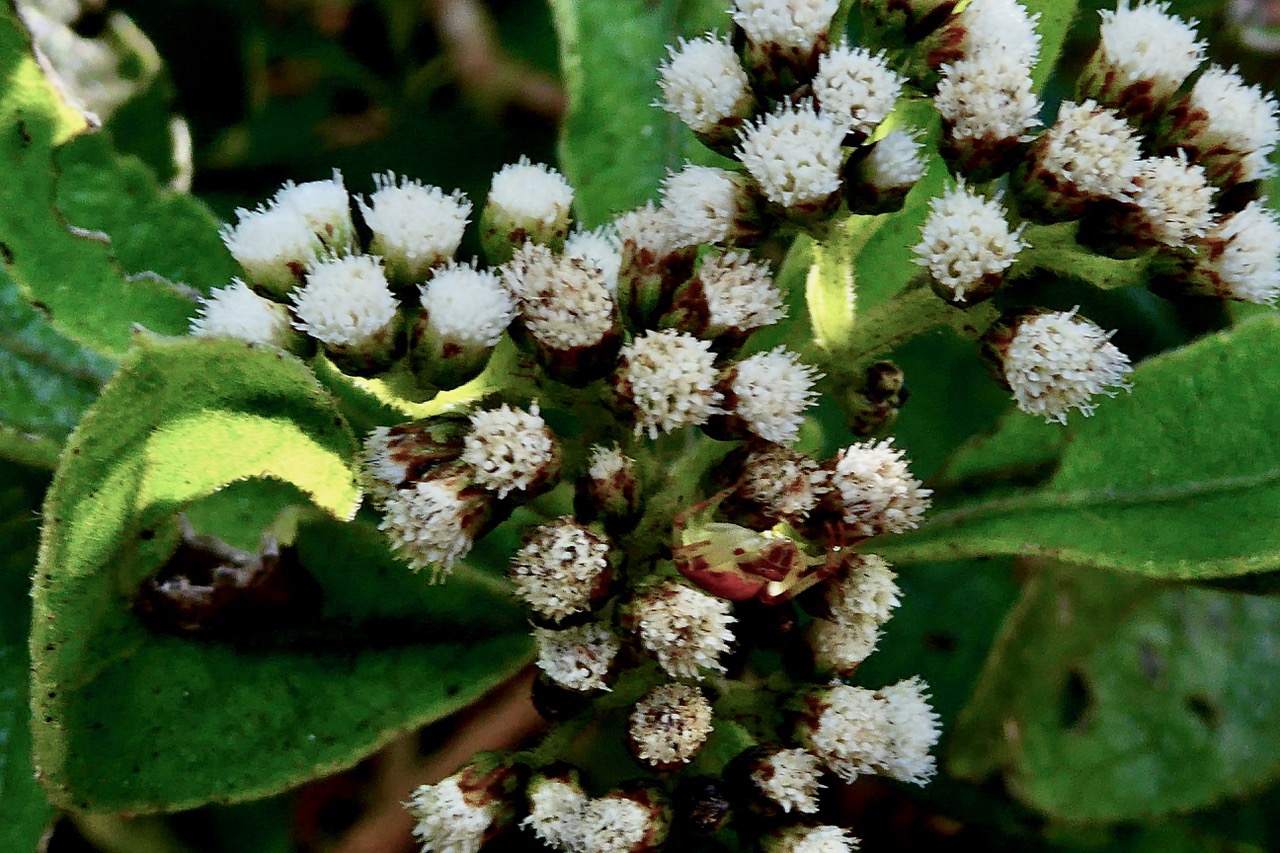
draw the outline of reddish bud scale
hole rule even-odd
[[[1208,182],[1221,189],[1229,189],[1246,181],[1250,176],[1245,157],[1252,152],[1236,150],[1227,141],[1214,141],[1209,137],[1213,119],[1206,110],[1194,107],[1191,95],[1186,94],[1165,111],[1160,120],[1155,135],[1160,141],[1160,153],[1175,157],[1180,149],[1188,159],[1204,168]]]
[[[756,45],[747,39],[743,48],[743,61],[754,88],[774,98],[779,99],[811,81],[817,72],[820,56],[830,47],[830,33],[824,32],[815,39],[812,44],[804,47],[794,47],[775,44]]]
[[[951,126],[944,124],[940,153],[952,171],[975,183],[985,183],[1009,171],[1014,165],[1025,147],[1017,137],[996,137],[989,134],[979,138],[961,138],[952,133]]]
[[[631,239],[623,241],[622,260],[617,291],[618,299],[633,329],[651,328],[655,320],[670,304],[673,295],[680,285],[692,276],[697,250],[696,246],[682,247],[661,256],[648,246],[639,246]]]

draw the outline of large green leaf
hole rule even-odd
[[[562,68],[570,104],[562,128],[560,162],[575,189],[578,216],[590,227],[609,220],[615,213],[637,206],[654,197],[667,169],[678,169],[686,159],[709,163],[719,159],[697,141],[678,119],[652,104],[659,96],[657,67],[680,36],[692,37],[716,28],[724,34],[730,25],[724,0],[550,0],[560,44]]]
[[[1134,372],[1132,393],[1102,403],[1093,419],[1075,419],[1067,430],[1015,412],[995,436],[962,459],[965,478],[980,486],[983,473],[992,478],[1014,471],[1044,480],[1041,485],[937,512],[920,532],[879,542],[874,547],[897,561],[949,559],[996,554],[1049,556],[1063,561],[1170,578],[1214,578],[1272,570],[1280,566],[1280,446],[1275,441],[1275,426],[1280,420],[1280,320],[1269,314],[1144,363]],[[1052,459],[1060,447],[1061,456],[1055,470]]]
[[[164,194],[144,167],[129,159],[117,162],[100,149],[86,163],[87,173],[74,170],[75,158],[56,158],[57,149],[87,129],[84,117],[67,105],[46,79],[32,55],[28,39],[9,5],[0,8],[0,152],[8,165],[0,193],[0,254],[11,277],[34,304],[48,313],[56,326],[73,338],[109,355],[123,353],[135,323],[162,333],[183,333],[194,308],[193,292],[184,283],[164,277],[190,274],[190,283],[202,287],[224,279],[232,268],[225,253],[211,248],[213,221],[196,200]],[[66,191],[61,196],[55,163],[73,170]],[[88,142],[76,149],[77,156],[106,143]],[[69,210],[60,212],[58,204],[66,202]]]
[[[1038,13],[1040,17],[1037,29],[1041,36],[1040,59],[1033,73],[1036,89],[1041,90],[1056,66],[1068,33],[1077,14],[1078,0],[1023,0],[1023,5],[1033,14]]]
[[[1073,821],[1122,821],[1192,811],[1263,787],[1280,776],[1280,740],[1274,736],[1280,701],[1273,687],[1280,676],[1280,652],[1274,640],[1280,630],[1280,601],[1190,587],[1173,588],[1136,577],[1063,568],[1045,570],[1031,582],[1008,622],[953,736],[950,768],[960,776],[976,780],[1001,771],[1015,797],[1057,818]]]
[[[38,529],[36,513],[48,476],[6,463],[0,463],[0,568],[0,850],[25,853],[36,849],[36,844],[54,814],[36,780],[31,760],[31,739],[28,683],[30,662],[27,647],[30,606],[30,577],[35,564]]]

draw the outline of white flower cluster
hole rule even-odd
[[[537,236],[540,242],[550,242],[557,237],[562,239],[568,231],[574,191],[563,175],[546,165],[533,163],[523,155],[517,163],[506,165],[494,175],[487,200],[486,215],[493,217],[497,227],[523,232],[527,235],[515,241],[519,243]]]
[[[473,260],[470,264],[452,263],[436,268],[427,283],[420,288],[420,303],[427,316],[431,335],[438,339],[466,347],[492,348],[496,345],[517,314],[517,307],[514,297],[495,272],[479,270]]]
[[[641,849],[646,839],[662,840],[668,829],[656,819],[654,809],[635,798],[619,793],[597,798],[588,797],[574,779],[540,778],[533,781],[529,788],[529,815],[522,821],[545,846],[561,853],[632,853]]]
[[[911,475],[902,450],[893,447],[892,438],[881,441],[869,441],[849,446],[838,453],[831,471],[831,481],[840,504],[844,521],[857,535],[872,536],[887,533],[899,533],[916,528],[921,518],[930,505],[931,490],[923,489],[920,482]]]
[[[939,736],[936,714],[928,704],[927,686],[916,677],[877,691],[840,684],[830,687],[815,697],[816,713],[801,725],[800,734],[811,750],[829,769],[846,782],[852,782],[858,775],[877,773],[902,781],[923,785],[937,770],[931,751]]]
[[[662,208],[668,212],[672,226],[678,234],[680,242],[686,244],[723,244],[740,235],[744,228],[741,220],[751,215],[750,208],[753,202],[747,195],[746,180],[739,174],[715,167],[688,164],[679,172],[670,174],[663,182],[663,197]]]
[[[590,230],[577,230],[570,234],[565,243],[564,253],[567,257],[579,260],[596,268],[599,272],[604,285],[611,296],[616,294],[619,274],[622,262],[620,238],[609,225]]]
[[[793,103],[785,101],[777,110],[758,119],[748,126],[735,153],[769,200],[785,208],[821,207],[841,188],[842,144],[847,131],[842,121],[816,109],[811,99]]]
[[[1129,199],[1136,190],[1135,182],[1139,169],[1141,137],[1114,111],[1099,107],[1095,102],[1087,100],[1081,104],[1066,101],[1061,104],[1057,120],[1043,136],[1037,150],[1036,165],[1086,199],[1107,199],[1119,201]]]
[[[1201,136],[1197,141],[1202,150],[1222,147],[1235,154],[1244,155],[1246,168],[1242,180],[1249,181],[1270,177],[1275,168],[1270,159],[1280,139],[1280,106],[1273,95],[1266,93],[1257,85],[1249,86],[1234,69],[1228,70],[1212,64],[1198,78],[1189,95],[1191,110],[1206,117],[1206,123]]]
[[[920,133],[916,130],[896,130],[887,134],[876,142],[863,162],[864,172],[870,184],[878,190],[891,190],[909,187],[922,178],[926,172],[927,164],[922,152],[924,147],[920,140]]]
[[[424,853],[478,853],[497,817],[497,803],[479,803],[459,787],[459,777],[453,776],[432,785],[423,785],[415,790],[406,806],[415,822],[412,832]]]
[[[561,351],[598,344],[614,327],[616,310],[603,272],[599,267],[572,256],[556,255],[545,246],[527,242],[502,269],[503,280],[519,300],[523,321],[530,334],[550,348]]]
[[[677,581],[666,581],[644,592],[633,603],[637,630],[641,644],[652,654],[662,669],[672,677],[703,679],[705,670],[725,672],[721,656],[729,650],[735,639],[731,626],[735,622],[729,602]]]
[[[708,334],[715,335],[719,330],[749,331],[778,322],[787,314],[781,295],[766,264],[752,261],[750,255],[743,250],[705,257],[698,270],[697,279],[701,284],[708,315]]]
[[[215,289],[201,301],[197,316],[190,320],[190,332],[193,336],[208,338],[235,338],[253,343],[270,345],[285,349],[291,348],[296,337],[286,308],[253,292],[244,282],[237,278],[224,288]]]
[[[980,295],[990,291],[990,282],[995,281],[1013,264],[1018,254],[1026,245],[1021,238],[1023,227],[1011,228],[1006,217],[1006,212],[1000,201],[985,198],[961,182],[944,194],[930,200],[929,212],[921,232],[921,241],[911,249],[917,256],[916,262],[927,268],[934,283],[945,290],[954,302],[965,303],[975,291]]]
[[[853,47],[842,41],[839,45],[820,57],[818,69],[812,84],[814,94],[823,114],[846,123],[846,131],[869,137],[893,109],[906,81],[901,75],[889,68],[883,54],[873,54],[865,48]]]
[[[737,363],[731,371],[730,392],[725,396],[732,401],[731,413],[744,421],[750,431],[761,438],[777,444],[790,444],[797,439],[805,410],[815,404],[818,396],[812,387],[822,375],[814,368],[799,361],[798,356],[780,345],[772,350],[751,356]]]
[[[1097,76],[1103,80],[1115,79],[1110,86],[1122,91],[1137,84],[1150,85],[1150,98],[1161,101],[1178,89],[1200,64],[1204,56],[1204,43],[1198,39],[1194,20],[1189,23],[1169,14],[1169,4],[1165,2],[1140,2],[1135,5],[1129,0],[1121,0],[1116,10],[1101,10],[1100,42],[1093,61],[1098,67]],[[1122,106],[1122,101],[1103,97],[1103,102],[1110,106]]]
[[[841,675],[851,674],[875,649],[881,635],[881,628],[900,602],[900,592],[889,564],[880,557],[870,554],[853,556],[847,563],[845,572],[829,583],[824,592],[828,618],[815,619],[810,625],[808,638],[819,668]]]
[[[538,405],[534,403],[528,412],[503,404],[499,409],[480,410],[471,416],[472,429],[466,437],[461,459],[474,468],[476,480],[481,486],[497,492],[499,498],[506,497],[511,491],[525,491],[549,470],[556,458],[555,438],[541,416]]]
[[[811,48],[827,33],[839,5],[838,0],[734,0],[733,21],[740,26],[751,41],[758,45],[775,45],[794,48]]]
[[[637,415],[635,429],[637,433],[646,432],[653,439],[661,432],[670,432],[683,426],[705,424],[711,416],[722,412],[723,395],[715,388],[717,376],[715,357],[708,342],[683,333],[665,330],[647,332],[637,336],[622,349],[617,381],[623,395],[634,407]]]
[[[369,250],[384,258],[393,279],[407,283],[422,281],[432,268],[453,258],[461,242],[472,208],[470,201],[460,192],[447,193],[439,188],[387,172],[374,176],[375,190],[368,198],[358,197],[357,202],[363,218],[373,234]]]
[[[744,498],[761,506],[772,516],[787,519],[794,523],[805,519],[831,487],[830,474],[815,461],[800,453],[779,446],[751,452],[743,464],[744,472],[740,488]]]
[[[672,683],[657,686],[648,692],[633,708],[629,722],[629,735],[636,752],[637,757],[655,767],[666,768],[688,763],[697,753],[712,731],[712,706],[699,688],[682,684]]]
[[[608,555],[610,547],[608,542],[571,518],[563,518],[537,528],[523,547],[513,556],[510,577],[517,595],[540,617],[554,621],[589,610],[599,585],[609,569]]]
[[[432,568],[434,582],[448,574],[455,562],[468,554],[474,543],[474,531],[468,523],[467,517],[475,512],[475,501],[464,498],[461,493],[468,486],[462,475],[446,479],[429,479],[393,492],[383,503],[383,519],[378,527],[389,534],[393,545],[414,571]]]
[[[859,841],[850,835],[847,829],[831,825],[788,827],[765,839],[763,846],[764,853],[850,853],[859,849]]]
[[[659,66],[659,83],[664,97],[659,106],[678,117],[696,133],[709,133],[721,123],[732,119],[755,106],[748,79],[729,40],[711,33],[691,41],[680,39],[677,46],[668,46],[669,58]]]
[[[1221,296],[1260,304],[1273,305],[1280,297],[1280,222],[1275,211],[1263,200],[1251,202],[1241,211],[1222,220],[1205,239],[1196,254],[1197,261],[1206,267],[1218,285],[1215,289]]]
[[[606,681],[621,644],[619,638],[607,627],[599,623],[589,623],[585,625],[555,630],[535,627],[534,637],[537,654],[536,665],[554,682],[568,689],[583,692],[609,689]]]
[[[821,762],[804,748],[781,749],[760,760],[751,774],[751,781],[760,792],[788,813],[793,812],[811,814],[818,811],[818,792],[821,787]]]

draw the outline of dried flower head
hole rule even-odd
[[[313,264],[308,271],[306,285],[290,294],[296,327],[327,345],[342,347],[360,347],[387,333],[397,316],[398,303],[392,293],[380,260],[371,255],[350,255],[339,257],[328,257]]]
[[[839,5],[838,0],[734,0],[733,19],[743,30],[751,42],[758,45],[772,45],[800,49],[810,49],[826,35]]]
[[[814,814],[818,809],[818,790],[823,787],[821,780],[822,769],[819,760],[806,750],[797,748],[778,750],[758,761],[750,776],[752,783],[765,796],[787,813]]]
[[[513,491],[526,491],[545,483],[554,475],[558,456],[555,438],[543,419],[536,401],[528,411],[513,409],[504,403],[500,408],[478,411],[471,416],[472,429],[466,438],[461,458],[474,469],[477,483],[497,493],[500,499]]]
[[[727,601],[705,593],[679,581],[665,581],[645,591],[633,601],[634,621],[642,645],[653,654],[664,671],[673,677],[702,679],[704,669],[720,672],[726,671],[720,659],[734,641],[734,634],[730,626],[736,621],[731,614],[731,604]]]
[[[289,316],[285,307],[257,295],[241,279],[233,279],[228,286],[212,290],[201,302],[197,316],[190,320],[190,332],[193,336],[208,338],[227,337],[289,349],[298,338],[291,326]]]
[[[1022,226],[1012,230],[1007,222],[1005,209],[999,201],[985,198],[960,182],[944,194],[930,200],[929,212],[921,232],[922,240],[911,250],[918,256],[916,262],[927,268],[936,286],[957,303],[971,302],[991,293],[1001,282],[1003,275],[1026,244],[1021,240]]]
[[[812,101],[806,100],[793,104],[788,100],[775,111],[749,124],[744,131],[737,155],[769,201],[786,208],[821,208],[841,187],[840,171],[843,159],[842,143],[845,135],[845,124],[829,115],[816,112]]]
[[[833,497],[837,498],[843,514],[843,520],[858,536],[872,536],[887,533],[899,533],[916,528],[930,504],[931,491],[921,487],[921,483],[911,475],[902,450],[893,447],[891,438],[881,441],[867,441],[844,448],[836,456],[832,470]]]
[[[713,33],[690,41],[680,39],[677,46],[668,46],[669,57],[658,67],[659,83],[664,99],[657,105],[675,115],[696,133],[711,134],[722,123],[737,124],[753,110],[755,102],[747,76],[740,63],[736,52],[727,38],[720,38]]]
[[[802,453],[782,447],[770,447],[752,452],[746,458],[738,491],[743,498],[762,507],[770,516],[795,522],[803,520],[818,504],[822,497],[830,488],[830,474],[817,463]]]
[[[818,70],[813,82],[813,92],[822,113],[844,124],[847,130],[863,136],[870,136],[892,110],[902,90],[906,79],[890,68],[882,54],[874,54],[862,47],[850,47],[843,41],[839,45],[820,57]]]
[[[473,261],[469,264],[454,263],[438,268],[421,290],[420,302],[428,317],[429,334],[461,346],[489,348],[495,346],[516,315],[517,310],[514,298],[496,273],[478,270]]]
[[[540,617],[554,622],[574,614],[587,612],[607,581],[609,569],[608,555],[610,548],[608,541],[579,524],[571,518],[566,517],[536,528],[528,541],[513,557],[510,577],[517,596]]]
[[[696,754],[712,731],[712,706],[700,689],[686,685],[673,683],[654,687],[635,705],[630,716],[629,736],[639,758],[656,767],[669,768],[688,763]]]
[[[534,637],[537,653],[536,665],[554,682],[567,689],[585,692],[609,689],[606,680],[621,645],[619,638],[605,624],[593,623],[557,630],[534,628]]]
[[[735,364],[729,371],[728,390],[725,395],[732,415],[742,420],[749,431],[769,442],[789,445],[797,439],[805,410],[817,403],[818,395],[812,386],[823,376],[815,368],[800,361],[798,356],[782,345],[771,350],[751,356]]]
[[[619,395],[633,407],[636,413],[636,433],[646,432],[655,439],[660,432],[670,432],[683,426],[703,424],[713,415],[719,413],[723,395],[715,389],[717,375],[710,343],[687,334],[667,330],[645,332],[623,347],[615,382]]]
[[[365,222],[373,234],[369,250],[384,257],[392,280],[404,283],[424,281],[431,269],[452,259],[460,244],[472,210],[471,202],[460,192],[447,193],[439,188],[387,172],[374,175],[375,190],[367,199],[359,198],[357,202]]]

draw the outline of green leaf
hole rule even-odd
[[[716,28],[725,33],[731,24],[723,0],[551,0],[569,105],[562,127],[560,163],[576,192],[575,206],[580,219],[590,228],[610,220],[614,214],[652,200],[668,169],[678,169],[686,159],[711,164],[725,161],[706,149],[678,119],[652,104],[659,96],[657,67],[680,36],[693,37]]]
[[[44,77],[10,5],[0,9],[0,152],[8,166],[0,192],[0,254],[10,275],[29,300],[48,313],[53,323],[72,338],[105,354],[118,355],[126,349],[134,323],[160,333],[183,333],[195,306],[191,289],[162,277],[182,267],[175,261],[187,250],[203,275],[193,282],[204,287],[230,269],[224,253],[220,268],[213,268],[201,230],[213,222],[194,200],[171,197],[159,191],[144,167],[129,160],[118,163],[102,155],[93,167],[106,171],[91,178],[109,197],[94,201],[101,217],[95,225],[75,203],[70,213],[83,221],[67,223],[57,207],[60,201],[55,150],[87,129],[84,118],[67,104]],[[70,186],[79,193],[88,176],[80,175]],[[120,222],[121,215],[145,218]]]
[[[48,476],[6,463],[0,463],[0,570],[0,849],[17,853],[33,851],[54,814],[36,780],[31,758],[31,735],[28,685],[30,664],[27,634],[30,623],[30,576],[35,565],[38,530],[37,510]]]
[[[1280,705],[1274,686],[1280,674],[1280,649],[1265,640],[1280,631],[1280,601],[1188,587],[1172,588],[1140,578],[1065,568],[1046,570],[1034,579],[1009,619],[954,736],[950,764],[952,772],[975,781],[999,771],[1017,799],[1058,819],[1082,822],[1127,821],[1192,811],[1260,788],[1280,776],[1280,742],[1273,731]]]
[[[1041,90],[1051,74],[1056,67],[1069,31],[1077,14],[1078,0],[1022,0],[1029,13],[1041,15],[1037,29],[1041,36],[1040,56],[1039,61],[1033,73],[1034,86],[1037,91]]]
[[[1092,419],[1076,419],[1065,431],[1058,425],[1033,423],[1030,416],[1014,413],[994,439],[965,457],[968,475],[1036,462],[1031,473],[1042,478],[1053,447],[1061,446],[1061,461],[1041,485],[939,512],[917,533],[878,541],[873,547],[898,562],[953,559],[997,554],[1049,556],[1062,561],[1168,578],[1215,578],[1273,570],[1280,566],[1280,447],[1273,438],[1280,419],[1280,396],[1258,390],[1275,385],[1274,371],[1280,362],[1280,320],[1273,315],[1253,319],[1228,332],[1207,337],[1183,349],[1145,361],[1133,374],[1133,392],[1104,402]]]
[[[0,456],[51,470],[55,466],[58,452],[83,411],[92,401],[114,367],[113,363],[89,351],[58,333],[42,316],[28,305],[4,272],[0,270]]]

